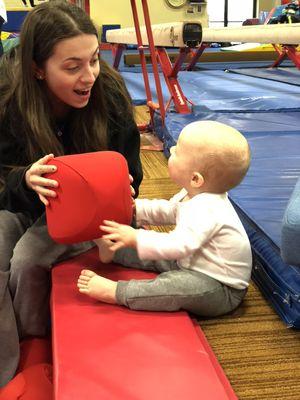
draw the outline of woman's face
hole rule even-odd
[[[45,82],[50,102],[52,104],[54,112],[56,116],[62,116],[67,112],[70,107],[79,108],[85,107],[88,103],[93,85],[100,72],[99,59],[99,47],[97,37],[91,34],[82,34],[72,38],[61,40],[54,48],[54,52],[45,63],[43,68],[37,68],[37,77]]]

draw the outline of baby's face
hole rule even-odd
[[[195,173],[201,175],[203,182],[201,185],[201,190],[210,191],[217,193],[223,192],[237,185],[241,180],[245,174],[249,166],[250,160],[250,152],[248,144],[246,140],[240,132],[224,124],[213,121],[196,121],[186,126],[181,132],[178,139],[177,145],[171,149],[171,156],[169,159],[169,172],[171,179],[189,192],[189,186],[191,190],[196,187],[194,179]]]
[[[170,178],[176,183],[185,189],[190,179],[191,165],[191,159],[192,159],[189,146],[184,139],[183,135],[180,135],[176,146],[171,147],[170,152],[171,154],[168,161],[168,167]]]

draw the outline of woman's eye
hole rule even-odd
[[[66,70],[69,71],[75,71],[80,67],[76,66],[71,66],[73,67],[67,67]]]
[[[96,58],[91,61],[91,65],[95,65],[99,60],[98,57]]]

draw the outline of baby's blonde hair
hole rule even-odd
[[[214,121],[196,121],[186,126],[181,133],[186,143],[189,143],[193,166],[197,172],[201,173],[204,179],[207,190],[214,193],[223,193],[228,191],[238,185],[244,178],[249,168],[251,157],[250,149],[246,138],[237,130],[225,124]]]

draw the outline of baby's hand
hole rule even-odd
[[[115,251],[121,248],[128,247],[136,248],[136,241],[137,233],[135,229],[130,226],[117,223],[117,222],[105,220],[102,222],[105,224],[100,226],[100,229],[108,234],[103,235],[102,238],[104,239],[113,241],[114,243],[110,248],[111,251]]]
[[[132,185],[131,185],[130,186],[131,194],[132,202],[132,206],[134,210],[135,208],[135,201],[134,197],[135,195],[135,191]],[[132,184],[133,182],[133,178],[129,173],[129,179],[131,184]]]
[[[131,186],[133,185],[130,185],[131,190],[131,194],[133,198],[135,194],[135,191],[133,187]],[[133,182],[133,178],[132,175],[129,174],[129,178],[130,184],[134,183]]]

